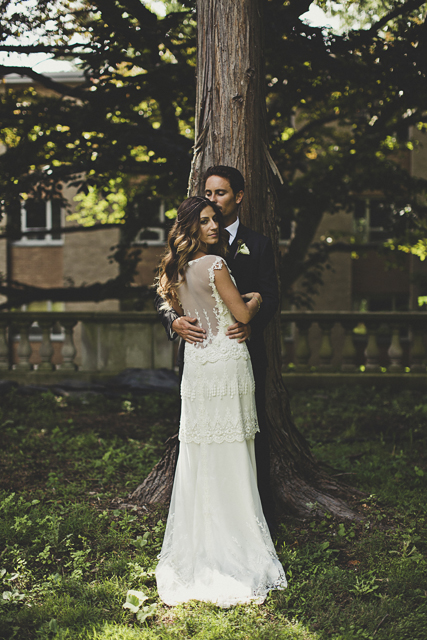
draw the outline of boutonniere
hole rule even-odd
[[[237,242],[238,247],[236,252],[235,256],[237,256],[237,254],[248,255],[250,255],[250,251],[246,244],[242,241],[244,240],[239,239]]]

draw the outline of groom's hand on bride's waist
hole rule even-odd
[[[226,334],[230,339],[237,339],[239,343],[243,342],[249,339],[251,334],[251,328],[250,324],[244,324],[240,322],[236,322],[228,327]]]
[[[197,318],[193,318],[186,316],[179,316],[172,324],[172,330],[180,337],[186,342],[193,344],[198,342],[202,342],[206,338],[206,334],[205,330],[200,327],[196,326]]]

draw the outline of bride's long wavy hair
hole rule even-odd
[[[157,281],[157,293],[170,305],[177,300],[176,290],[185,279],[185,268],[192,257],[199,249],[201,245],[200,238],[200,213],[209,205],[215,212],[219,226],[219,240],[215,245],[208,245],[208,252],[225,257],[228,247],[228,233],[225,229],[221,210],[214,203],[203,197],[196,196],[188,198],[182,202],[178,209],[176,220],[168,235],[166,252],[160,263]]]

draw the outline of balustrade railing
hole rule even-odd
[[[301,373],[338,371],[344,373],[366,372],[371,373],[387,372],[392,373],[426,373],[427,341],[427,315],[423,312],[306,312],[281,311],[283,369],[288,371],[292,370]]]
[[[71,372],[117,372],[128,367],[155,368],[162,367],[173,368],[176,346],[168,340],[156,313],[114,312],[0,312],[0,377],[6,377],[8,371],[43,373]],[[283,371],[309,374],[337,372],[348,374],[359,372],[405,374],[426,373],[427,345],[427,314],[423,312],[384,312],[378,313],[338,312],[282,311],[281,315]]]
[[[116,372],[128,367],[155,368],[163,367],[172,368],[174,346],[168,340],[156,313],[113,312],[7,312],[0,314],[0,378],[7,371],[50,373],[83,371],[100,372]]]

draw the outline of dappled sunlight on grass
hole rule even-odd
[[[0,639],[36,640],[42,638],[89,640],[177,639],[220,640],[424,640],[427,615],[426,573],[427,507],[427,395],[415,391],[398,394],[356,388],[327,391],[312,390],[296,394],[292,400],[295,421],[330,474],[366,492],[356,506],[361,520],[340,522],[327,515],[304,521],[288,520],[279,527],[274,543],[289,580],[288,590],[272,593],[264,604],[221,609],[211,604],[193,602],[173,608],[160,603],[153,574],[164,533],[167,511],[127,505],[127,494],[139,484],[162,453],[164,440],[176,429],[177,397],[156,397],[109,399],[98,397],[56,399],[50,394],[25,398],[13,393],[3,398],[0,409],[1,463],[4,472],[0,481]],[[129,589],[142,594],[140,608],[134,611],[123,608]]]
[[[106,623],[99,627],[88,630],[78,637],[82,640],[131,640],[138,638],[150,640],[163,639],[178,640],[184,638],[195,638],[201,640],[248,640],[318,640],[319,636],[315,633],[311,633],[300,622],[272,622],[262,610],[255,605],[235,608],[228,610],[221,610],[213,605],[190,603],[188,605],[175,608],[172,613],[169,609],[159,620],[155,626],[134,628],[113,623]]]

